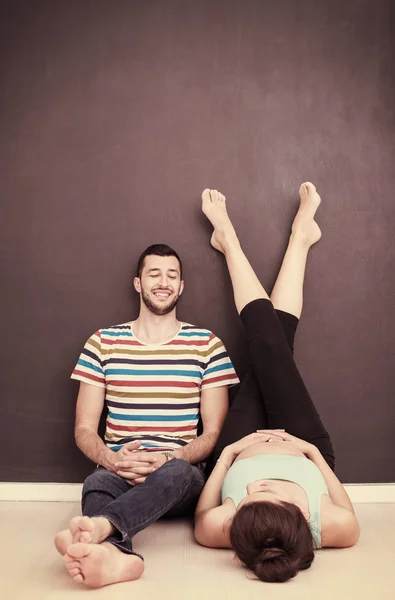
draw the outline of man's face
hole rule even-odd
[[[136,291],[141,294],[141,298],[145,305],[153,314],[160,315],[165,315],[172,311],[176,305],[184,287],[184,282],[180,280],[180,266],[176,256],[164,257],[153,255],[145,256],[143,267],[140,278],[136,277],[134,283]]]

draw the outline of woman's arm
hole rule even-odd
[[[322,501],[321,510],[322,546],[341,548],[353,546],[358,541],[360,534],[360,530],[358,522],[356,518],[353,506],[347,493],[337,477],[326,462],[318,448],[314,446],[305,454],[320,470],[328,487],[329,497],[324,496]]]
[[[341,548],[353,546],[358,541],[360,534],[360,530],[358,522],[354,514],[348,509],[335,505],[329,497],[324,495],[321,501],[321,537],[322,547],[334,547]]]
[[[234,454],[226,447],[222,452],[213,469],[203,489],[198,502],[195,514],[195,521],[197,522],[204,512],[221,505],[221,491],[224,480],[228,470],[235,458]]]
[[[227,472],[235,457],[231,451],[224,449],[219,458],[200,496],[195,515],[195,526],[194,531],[195,539],[202,545],[214,548],[231,548],[228,531],[225,527],[226,523],[231,519],[234,513],[234,508],[228,500],[221,506],[221,489]]]
[[[322,474],[328,488],[329,495],[335,506],[343,508],[355,515],[353,506],[349,497],[343,486],[335,474],[326,462],[318,448],[313,445],[306,455],[318,467]]]

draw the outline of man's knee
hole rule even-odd
[[[173,459],[164,465],[162,476],[168,480],[170,484],[179,487],[188,488],[195,484],[197,485],[201,483],[203,488],[204,482],[204,476],[203,471],[196,466],[190,464],[186,461],[182,459]]]
[[[90,492],[101,491],[106,491],[116,483],[119,478],[116,474],[109,471],[103,468],[98,468],[86,478],[83,485],[82,494],[83,496]]]

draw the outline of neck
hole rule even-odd
[[[149,344],[158,344],[163,343],[172,338],[176,334],[180,327],[180,323],[176,317],[176,310],[174,309],[169,313],[165,315],[156,315],[149,310],[144,304],[141,305],[139,317],[133,322],[133,331],[137,338],[144,343]]]

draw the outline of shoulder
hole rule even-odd
[[[177,337],[182,340],[187,344],[191,344],[200,348],[200,352],[206,352],[206,356],[218,350],[225,350],[223,343],[219,337],[209,329],[200,327],[189,323],[183,322]]]
[[[227,498],[221,506],[206,510],[196,519],[195,528],[194,532],[196,540],[203,546],[215,548],[231,548],[229,536],[229,532],[233,517],[235,513],[235,507],[233,501]]]
[[[113,344],[117,340],[121,338],[129,337],[131,336],[130,323],[124,323],[122,324],[99,329],[94,332],[88,339],[85,344],[85,349],[93,349],[100,350],[103,344]]]
[[[131,322],[116,325],[112,325],[108,327],[102,328],[95,332],[94,336],[97,336],[102,342],[106,342],[110,343],[118,339],[132,337],[131,326]]]
[[[116,324],[118,325],[113,325],[98,330],[98,332],[102,335],[109,334],[107,335],[116,334],[122,335],[122,333],[127,334],[131,334],[131,322],[125,322],[127,323]]]
[[[197,326],[193,324],[185,322],[182,322],[181,328],[179,333],[185,336],[189,336],[191,337],[195,336],[199,337],[203,339],[209,339],[216,336],[211,330]]]
[[[118,334],[127,333],[131,332],[131,322],[113,325],[96,330],[90,337],[101,337],[106,335],[111,335]]]
[[[354,513],[347,509],[335,505],[329,497],[324,495],[321,502],[321,534],[323,547],[348,547],[352,546],[358,541],[360,534],[360,530],[358,522]]]

